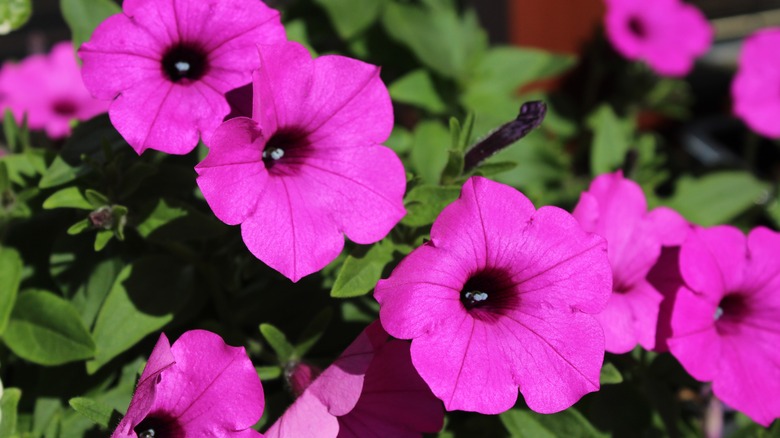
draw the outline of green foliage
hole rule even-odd
[[[17,298],[23,265],[18,252],[10,248],[6,248],[0,247],[0,336],[4,333]]]
[[[93,422],[105,428],[111,424],[112,417],[115,418],[118,414],[109,406],[105,404],[86,397],[76,397],[71,399],[67,402],[75,411],[84,416]]]
[[[623,377],[620,372],[613,364],[609,362],[605,362],[601,370],[600,377],[600,384],[604,385],[607,384],[617,384],[623,382]]]
[[[500,419],[509,432],[512,438],[554,438],[561,437],[584,438],[599,438],[609,436],[595,429],[580,412],[571,408],[558,413],[549,415],[539,414],[531,411],[515,409],[510,410],[500,415]]]
[[[480,28],[476,15],[472,10],[459,17],[452,2],[448,0],[426,0],[419,5],[391,2],[386,5],[382,19],[384,27],[390,37],[409,47],[420,61],[442,76],[455,79],[466,79],[472,64],[485,50],[487,45],[487,38],[484,30]]]
[[[449,159],[449,152],[448,145],[450,141],[450,135],[446,128],[438,122],[430,121],[419,123],[413,135],[411,157],[411,161],[416,172],[420,176],[424,182],[431,184],[438,184]]]
[[[338,298],[348,298],[363,295],[371,291],[381,277],[385,267],[393,258],[393,243],[386,239],[374,245],[360,257],[351,255],[348,256],[340,269],[334,285],[331,291],[331,296]]]
[[[460,186],[419,185],[410,190],[405,199],[405,206],[407,210],[407,214],[402,220],[403,224],[416,227],[423,226],[433,223],[433,222],[444,207],[457,199],[460,193]]]
[[[74,186],[70,186],[57,191],[49,196],[43,203],[43,208],[47,209],[66,208],[73,208],[85,210],[91,210],[95,208],[92,203],[87,200],[79,188]]]
[[[632,125],[628,120],[620,119],[609,105],[603,105],[594,111],[587,120],[588,126],[593,131],[593,138],[590,165],[593,176],[617,170],[623,163],[631,144]]]
[[[93,360],[87,361],[87,370],[91,375],[116,356],[134,345],[148,335],[158,331],[173,320],[176,312],[184,307],[186,297],[191,294],[192,284],[192,273],[173,258],[164,256],[149,256],[137,260],[123,268],[115,280],[98,313],[92,333],[97,349]]]
[[[422,69],[418,69],[398,79],[389,86],[389,91],[390,95],[394,101],[417,106],[435,114],[440,114],[446,111],[446,105],[438,95],[431,77],[427,71]]]
[[[17,427],[18,415],[17,411],[19,402],[21,398],[21,391],[17,388],[4,388],[0,402],[0,438],[9,438],[17,436]]]
[[[95,28],[108,17],[121,12],[121,10],[117,4],[111,0],[60,0],[60,5],[64,18],[71,30],[73,43],[77,49],[81,44],[90,38]]]
[[[273,349],[280,364],[284,365],[288,363],[292,360],[297,359],[297,355],[295,351],[295,347],[288,341],[286,336],[279,329],[272,325],[266,323],[260,325],[259,328],[260,332],[271,347]]]
[[[367,28],[377,20],[384,4],[386,0],[362,0],[358,2],[347,0],[314,0],[314,2],[324,8],[339,35],[343,40],[347,40],[353,37]]]
[[[43,365],[58,365],[95,356],[95,343],[82,322],[76,309],[67,301],[49,292],[43,291],[27,291],[20,294],[13,309],[7,328],[2,338],[8,347],[17,355],[27,360]]]
[[[675,209],[691,222],[704,226],[710,226],[729,221],[757,204],[761,199],[765,199],[768,195],[769,185],[755,178],[750,172],[739,171],[723,171],[709,174],[697,179],[685,176],[678,181],[674,196],[665,203]]]
[[[32,5],[31,0],[3,0],[0,4],[0,35],[4,35],[23,26],[29,19],[32,13]]]

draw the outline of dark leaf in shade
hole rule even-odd
[[[530,101],[522,104],[518,115],[515,120],[505,124],[492,133],[487,137],[475,145],[466,153],[465,157],[464,170],[467,172],[472,170],[489,157],[527,135],[531,131],[539,126],[546,115],[547,107],[545,103],[541,101]]]

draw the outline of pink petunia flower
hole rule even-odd
[[[709,228],[695,228],[681,246],[679,256],[679,269],[687,287],[679,288],[674,298],[671,316],[671,336],[668,341],[670,351],[693,377],[701,381],[711,381],[714,394],[725,403],[743,412],[764,427],[780,416],[780,302],[780,233],[761,227],[752,230],[747,237],[737,228],[728,225]]]
[[[440,401],[433,395],[412,366],[408,343],[390,338],[376,321],[368,327],[342,354],[338,359],[315,379],[311,380],[310,367],[298,365],[293,372],[293,380],[296,373],[302,372],[304,376],[297,383],[309,383],[305,388],[293,388],[299,395],[294,403],[266,433],[267,438],[304,437],[308,436],[342,438],[398,437],[403,438],[421,437],[423,432],[433,433],[442,429],[444,412]]]
[[[739,59],[739,67],[736,75],[732,83],[731,92],[734,103],[733,111],[740,118],[754,131],[765,136],[780,139],[780,54],[777,49],[780,44],[780,28],[775,27],[761,30],[752,35],[745,40]]]
[[[402,200],[405,189],[405,172],[399,159],[392,150],[380,145],[389,135],[393,126],[392,105],[386,88],[380,79],[378,67],[341,56],[323,56],[314,60],[301,44],[290,42],[282,45],[261,46],[261,66],[254,76],[253,118],[239,117],[225,121],[210,139],[208,156],[196,166],[198,184],[215,215],[224,222],[233,225],[240,224],[244,242],[256,257],[294,281],[321,269],[341,252],[344,242],[343,233],[357,244],[373,243],[383,238],[405,213]]]
[[[75,119],[82,121],[87,120],[107,110],[108,104],[102,101],[94,99],[84,87],[72,45],[69,41],[57,43],[48,55],[32,55],[17,64],[6,62],[0,71],[0,107],[10,109],[19,124],[27,114],[28,126],[32,129],[44,129],[49,138],[58,139],[68,136],[71,131],[70,122]]]
[[[173,154],[186,154],[197,145],[199,135],[206,141],[230,110],[223,93],[250,82],[252,70],[257,69],[256,44],[282,42],[286,37],[277,12],[269,8],[261,1],[229,0],[124,0],[122,13],[110,17],[96,28],[90,40],[81,47],[79,54],[83,61],[83,78],[88,90],[98,99],[113,100],[108,113],[114,126],[139,154],[149,148]]]
[[[704,15],[695,7],[680,0],[605,0],[607,8],[605,19],[606,34],[613,47],[627,59],[644,61],[658,74],[666,76],[683,76],[692,69],[695,58],[705,53],[712,43],[713,32]]]
[[[652,349],[655,343],[656,325],[662,295],[647,281],[646,276],[658,259],[663,245],[680,245],[688,230],[688,224],[679,214],[669,208],[661,207],[648,212],[645,197],[639,185],[623,177],[622,172],[600,175],[592,182],[588,191],[583,193],[573,213],[586,231],[595,233],[605,238],[608,246],[608,252],[613,274],[613,292],[604,311],[594,316],[604,328],[606,351],[620,354],[632,350],[638,343],[647,349]]]
[[[264,406],[264,398],[262,386],[257,374],[243,347],[230,347],[216,334],[201,329],[185,332],[171,347],[165,335],[161,334],[142,374],[126,414],[113,434],[112,438],[136,437],[140,438],[193,436],[234,437],[253,437],[262,435],[250,428],[260,419]]]
[[[583,395],[599,389],[599,374],[604,354],[604,338],[599,322],[591,315],[602,311],[610,296],[612,283],[606,243],[601,237],[585,232],[570,214],[556,207],[542,207],[537,211],[528,199],[515,189],[480,177],[472,177],[464,184],[460,198],[444,209],[432,226],[430,241],[416,249],[397,266],[389,278],[376,284],[375,295],[380,304],[380,317],[383,327],[395,338],[412,339],[411,356],[415,368],[448,410],[465,410],[493,414],[505,411],[515,404],[519,389],[529,407],[537,412],[550,413],[568,408]]]

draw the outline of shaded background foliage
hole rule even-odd
[[[457,197],[463,180],[475,173],[518,187],[538,206],[551,204],[570,209],[594,175],[619,169],[642,185],[651,206],[669,205],[697,224],[733,223],[745,230],[759,224],[780,227],[778,144],[751,133],[728,116],[727,83],[733,70],[696,70],[689,81],[659,78],[643,65],[625,61],[612,51],[596,27],[578,56],[507,45],[493,46],[472,5],[452,0],[311,0],[270,2],[282,11],[288,35],[318,54],[341,53],[379,65],[395,105],[396,127],[387,144],[402,157],[409,177],[405,202],[408,214],[386,239],[368,247],[348,243],[342,255],[325,269],[294,284],[253,257],[245,248],[237,228],[226,226],[214,218],[195,185],[193,167],[207,152],[203,145],[187,156],[172,156],[150,151],[137,157],[103,115],[78,125],[68,140],[53,142],[4,116],[2,146],[8,153],[0,158],[0,336],[0,369],[4,386],[0,435],[40,437],[105,436],[128,405],[136,378],[160,330],[173,339],[189,328],[204,328],[220,334],[231,345],[245,345],[265,386],[267,405],[260,429],[278,417],[292,400],[284,377],[289,365],[302,360],[324,367],[377,315],[378,306],[369,294],[380,277],[427,237],[429,227],[442,208]],[[519,405],[499,417],[450,412],[441,437],[496,436],[700,436],[702,417],[711,398],[708,388],[691,379],[671,356],[638,350],[624,356],[607,355],[600,392],[586,396],[573,408],[555,415],[539,415]],[[102,19],[121,10],[112,0],[60,0],[61,14],[45,14],[54,1],[35,3],[31,28],[46,29],[45,37],[14,33],[0,40],[5,56],[23,56],[26,46],[38,50],[69,36],[79,45]],[[523,100],[545,100],[550,108],[541,128],[468,173],[462,168],[465,149],[516,115]],[[780,430],[765,431],[740,414],[728,412],[727,432],[734,436],[776,436]],[[702,92],[703,83],[721,91],[719,98]],[[538,87],[539,81],[557,77],[557,87]]]

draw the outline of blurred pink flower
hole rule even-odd
[[[344,245],[344,234],[356,243],[367,244],[382,239],[405,213],[402,200],[405,190],[405,172],[400,160],[392,150],[380,145],[389,135],[393,126],[393,110],[387,90],[380,78],[378,67],[342,56],[324,56],[313,60],[302,44],[290,43],[260,47],[261,66],[254,76],[253,118],[237,117],[224,122],[210,139],[208,156],[196,167],[198,184],[215,215],[224,222],[233,225],[240,224],[244,242],[256,257],[294,281],[319,270],[338,256]]]
[[[688,224],[679,214],[669,208],[661,207],[648,212],[645,197],[639,185],[623,177],[622,172],[600,175],[592,182],[588,191],[583,193],[573,213],[585,231],[596,233],[607,240],[608,254],[613,274],[613,292],[604,311],[594,316],[604,328],[606,351],[621,354],[632,350],[638,343],[647,349],[652,349],[655,343],[656,325],[662,295],[646,280],[646,276],[659,257],[662,245],[680,245],[688,232]]]
[[[349,438],[393,437],[406,438],[421,437],[424,432],[433,433],[442,429],[444,412],[440,402],[420,378],[411,363],[408,343],[390,338],[376,321],[368,327],[342,354],[339,358],[304,389],[293,404],[266,432],[266,438],[328,437]],[[302,368],[305,380],[311,377],[310,370],[305,364]]]
[[[114,126],[139,154],[149,148],[173,154],[186,154],[197,145],[199,135],[206,141],[230,110],[223,93],[251,81],[251,71],[257,68],[256,44],[281,42],[286,38],[278,13],[259,1],[229,0],[124,0],[123,13],[109,17],[96,28],[90,40],[81,47],[79,54],[83,60],[83,76],[85,85],[96,98],[113,100],[108,113]]]
[[[607,8],[605,19],[606,35],[616,50],[627,59],[644,61],[658,74],[666,76],[683,76],[691,71],[695,58],[705,53],[710,47],[713,37],[713,32],[704,15],[695,7],[680,0],[605,0]]]
[[[586,233],[570,214],[556,207],[542,207],[537,211],[528,199],[515,189],[480,177],[472,177],[464,184],[460,198],[444,209],[432,226],[430,241],[416,249],[397,266],[389,278],[376,284],[375,295],[380,304],[380,319],[387,332],[400,339],[412,339],[411,356],[415,368],[448,410],[465,410],[493,414],[508,410],[515,404],[519,389],[529,407],[537,412],[550,413],[568,408],[585,394],[599,389],[599,376],[604,354],[603,331],[593,315],[603,310],[611,293],[611,273],[605,240],[594,234]]]
[[[171,347],[165,335],[161,334],[142,374],[126,414],[114,432],[111,438],[137,437],[141,438],[190,436],[249,437],[262,435],[250,428],[260,419],[264,406],[264,398],[262,386],[257,374],[243,347],[230,347],[216,334],[201,329],[185,332]]]
[[[681,247],[679,257],[679,269],[687,287],[680,287],[674,297],[670,323],[671,336],[668,341],[670,351],[693,377],[701,381],[711,381],[714,394],[725,403],[749,416],[758,423],[767,426],[776,418],[780,417],[780,312],[780,233],[761,227],[752,230],[746,238],[739,229],[729,226],[694,229]]]
[[[25,112],[30,129],[44,129],[49,138],[58,139],[69,135],[71,131],[70,123],[73,119],[84,121],[107,110],[108,104],[92,97],[84,86],[76,60],[76,56],[71,43],[67,41],[56,44],[49,55],[32,55],[17,64],[6,62],[0,71],[0,107],[10,109],[17,123],[21,123]]]
[[[775,27],[761,30],[752,35],[745,40],[739,59],[739,67],[736,75],[732,83],[731,92],[734,103],[734,113],[740,118],[753,130],[762,135],[773,138],[780,138],[780,52],[778,48],[780,44],[780,28]]]

